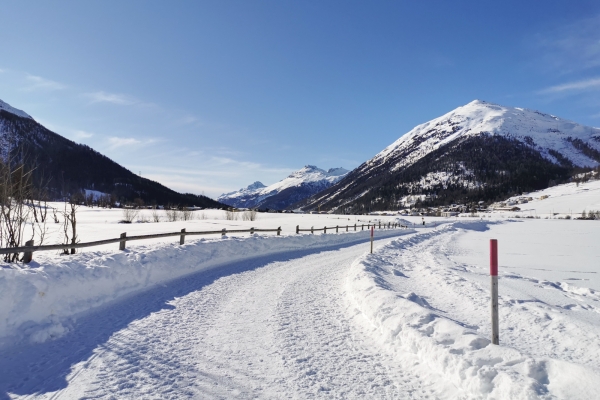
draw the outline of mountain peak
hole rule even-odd
[[[283,209],[303,199],[321,191],[329,187],[344,177],[349,171],[343,168],[332,168],[327,171],[321,169],[314,165],[306,165],[300,169],[295,171],[284,179],[267,187],[258,182],[238,191],[224,194],[219,197],[219,201],[235,207],[263,207],[279,209]]]
[[[250,185],[248,185],[246,189],[249,190],[253,190],[260,189],[266,187],[263,183],[259,181],[256,181]]]
[[[349,172],[349,171],[344,168],[340,167],[335,167],[337,168],[329,168],[331,169],[327,170],[327,174],[330,176],[338,176],[343,175]]]
[[[13,114],[23,118],[33,119],[32,117],[23,111],[15,108],[11,106],[7,103],[1,100],[0,101],[0,110],[2,110]]]
[[[487,199],[519,191],[537,189],[567,178],[575,167],[594,168],[600,165],[600,129],[583,125],[535,110],[500,105],[477,99],[415,127],[378,154],[345,176],[343,181],[304,203],[309,209],[319,205],[327,209],[340,208],[362,212],[371,208],[390,209],[400,206],[400,199],[418,193],[424,197],[420,201],[440,204],[453,199]],[[462,197],[459,188],[469,195]]]

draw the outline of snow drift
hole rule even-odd
[[[447,317],[420,295],[410,291],[410,283],[405,284],[407,292],[399,294],[398,287],[393,288],[388,276],[403,277],[408,282],[409,278],[395,262],[386,256],[386,252],[408,249],[443,232],[452,230],[460,223],[447,224],[437,231],[429,231],[406,238],[399,238],[378,249],[375,254],[367,254],[355,261],[347,275],[346,292],[351,302],[376,330],[380,345],[395,353],[406,368],[414,368],[415,364],[424,364],[425,368],[448,379],[469,398],[525,399],[540,398],[594,398],[596,390],[595,384],[600,378],[600,372],[586,366],[556,359],[532,357],[506,345],[493,346],[488,338],[483,337],[468,325]],[[480,225],[482,229],[486,222],[477,222],[470,225]]]

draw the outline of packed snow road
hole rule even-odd
[[[120,308],[98,313],[79,323],[88,326],[66,342],[61,339],[29,349],[28,354],[13,355],[28,358],[33,365],[21,365],[39,376],[56,379],[54,370],[62,368],[66,376],[66,384],[56,383],[56,391],[43,384],[49,392],[33,394],[42,398],[291,398],[399,398],[436,398],[442,385],[424,382],[415,374],[398,366],[390,355],[381,354],[371,341],[370,332],[361,330],[352,318],[360,318],[348,303],[344,293],[344,280],[351,263],[368,249],[367,242],[358,245],[310,254],[301,253],[242,262],[216,272],[199,274],[170,284],[183,294],[162,305],[174,293],[167,286],[128,300]],[[61,354],[68,359],[79,352],[86,353],[76,365],[48,365],[47,361],[60,363]],[[24,378],[11,392],[19,394],[19,387],[29,386]]]

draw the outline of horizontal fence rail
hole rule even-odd
[[[23,262],[28,264],[32,259],[32,253],[39,251],[64,250],[71,249],[73,254],[76,249],[119,243],[119,250],[125,250],[127,241],[154,239],[179,236],[181,245],[185,244],[185,236],[193,236],[219,234],[223,236],[229,233],[248,233],[252,234],[262,232],[277,232],[277,236],[281,235],[281,227],[274,229],[262,229],[258,228],[242,229],[235,229],[229,230],[225,228],[220,230],[204,231],[193,231],[189,232],[184,229],[178,232],[174,232],[144,235],[128,236],[123,232],[119,238],[115,238],[82,243],[66,244],[44,245],[35,246],[32,241],[28,241],[25,246],[9,248],[0,248],[0,255],[5,254],[9,254],[24,253]],[[372,227],[379,229],[407,228],[407,226],[396,223],[381,223],[375,224],[359,224],[341,226],[339,225],[330,227],[302,229],[296,225],[296,233],[305,232],[315,232],[322,231],[326,234],[328,230],[338,233],[340,228],[347,232],[351,229],[354,231],[368,229]]]
[[[305,229],[301,229],[299,225],[296,226],[296,233],[305,232],[310,232],[312,233],[322,231],[327,234],[327,230],[335,230],[336,233],[338,233],[340,228],[345,230],[347,232],[352,228],[354,232],[358,230],[359,227],[362,232],[365,228],[369,229],[372,227],[380,229],[404,228],[408,228],[407,226],[396,223],[390,223],[378,224],[365,224],[357,225],[359,224],[340,226],[340,225],[329,227],[326,226],[322,228],[314,228],[314,226],[310,228]]]
[[[110,244],[119,243],[119,250],[125,250],[125,245],[127,241],[143,240],[179,236],[180,238],[180,244],[184,244],[185,236],[209,235],[214,234],[220,234],[224,236],[229,233],[248,233],[252,234],[260,232],[277,232],[278,237],[281,233],[282,229],[279,227],[275,229],[261,229],[257,228],[228,230],[226,229],[210,231],[194,231],[188,232],[184,229],[178,232],[173,232],[156,234],[128,236],[123,232],[119,238],[108,239],[90,242],[70,244],[42,245],[38,246],[31,245],[18,247],[0,249],[0,254],[4,254],[25,253],[24,262],[29,263],[32,257],[32,253],[38,251],[63,250],[84,248]],[[32,245],[32,240],[26,243]]]

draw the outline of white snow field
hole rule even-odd
[[[583,212],[596,211],[600,210],[600,180],[592,180],[581,184],[571,183],[559,185],[542,190],[530,193],[526,195],[514,197],[508,200],[515,200],[521,197],[532,197],[534,200],[524,204],[517,205],[521,210],[518,215],[525,216],[538,216],[541,218],[564,218],[568,216],[574,218],[580,217]],[[507,215],[515,215],[515,212],[494,212]],[[543,200],[540,198],[548,196]]]
[[[600,375],[600,253],[596,242],[600,232],[599,221],[543,219],[427,219],[429,228],[378,231],[374,254],[368,254],[368,232],[295,235],[295,225],[304,227],[355,223],[346,216],[261,214],[258,221],[225,221],[220,212],[210,211],[206,220],[119,225],[119,211],[87,210],[81,212],[81,241],[115,237],[125,229],[129,234],[221,228],[227,226],[283,227],[284,236],[264,235],[190,239],[181,247],[176,238],[150,242],[131,242],[123,253],[110,246],[63,257],[51,253],[35,253],[31,266],[3,264],[0,270],[0,399],[116,398],[139,399],[312,398],[595,399]],[[498,238],[500,265],[500,346],[490,345],[489,238]]]

